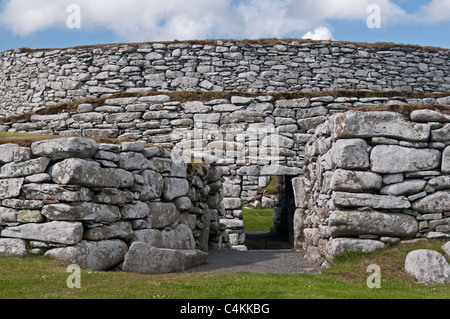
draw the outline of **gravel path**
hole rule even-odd
[[[285,250],[254,250],[242,251],[231,249],[226,249],[222,250],[214,250],[208,251],[209,255],[207,263],[191,268],[185,272],[223,273],[241,272],[262,273],[275,273],[279,274],[288,273],[303,273],[320,274],[320,267],[309,264],[304,258],[304,252],[287,249]]]

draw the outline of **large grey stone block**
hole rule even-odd
[[[330,185],[331,190],[337,191],[352,192],[368,192],[377,190],[382,187],[382,177],[378,174],[370,172],[345,170],[341,169],[337,169],[332,175]]]
[[[64,185],[68,185],[68,184],[85,186],[90,187],[102,187],[125,188],[131,188],[134,184],[134,178],[133,174],[122,169],[106,168],[102,168],[94,163],[83,159],[67,159],[54,165],[51,171],[52,178],[56,183]]]
[[[16,197],[20,195],[21,188],[23,184],[24,180],[24,178],[13,178],[9,179],[0,179],[0,199],[4,199]]]
[[[418,283],[425,285],[447,284],[450,283],[450,266],[443,255],[435,251],[424,249],[411,251],[407,256],[405,262],[405,271],[410,275],[415,278]]]
[[[88,158],[93,156],[97,152],[98,148],[98,144],[92,140],[74,137],[68,137],[59,139],[39,141],[31,144],[31,148],[33,155],[38,156],[42,156],[47,157],[52,159],[79,158]]]
[[[419,124],[406,121],[404,117],[399,113],[380,111],[382,112],[359,112],[354,111],[340,114],[333,116],[331,120],[334,127],[333,134],[333,138],[360,138],[387,137],[410,141],[427,141],[430,135],[430,126],[427,124]]]
[[[123,261],[125,255],[128,250],[127,244],[120,240],[104,240],[96,242],[83,240],[75,246],[51,249],[47,251],[44,255],[62,262],[75,264],[84,269],[88,269],[98,271],[108,270],[114,267]]]
[[[369,166],[369,161],[368,144],[362,139],[340,139],[342,140],[337,140],[330,150],[330,154],[332,162],[338,167],[344,169],[367,169]]]
[[[149,244],[142,242],[134,242],[131,246],[125,257],[123,268],[124,271],[148,274],[160,274],[178,272],[186,270],[192,267],[206,262],[208,254],[197,250],[180,250],[156,248]]]
[[[432,149],[424,149],[410,148],[393,145],[376,145],[371,152],[371,170],[378,173],[391,174],[398,173],[422,171],[436,169],[441,164],[441,154],[438,150]]]
[[[80,202],[82,203],[65,204],[63,203],[46,205],[42,209],[42,214],[47,217],[48,220],[65,221],[82,221],[105,222],[114,222],[120,219],[121,216],[119,207],[111,205],[98,204],[89,202]]]
[[[412,238],[418,233],[418,223],[414,217],[409,215],[397,213],[385,213],[377,211],[358,211],[334,211],[330,214],[329,223],[332,238],[333,237],[340,237],[364,235],[371,235],[395,237],[406,238]]]
[[[438,213],[442,213],[450,211],[450,190],[444,190],[442,191],[438,191],[424,197],[420,199],[413,203],[412,208],[415,210],[420,212],[424,214]]]
[[[25,224],[13,227],[7,227],[1,231],[1,237],[8,237],[25,239],[34,240],[53,243],[57,243],[69,245],[74,245],[81,241],[83,233],[83,226],[81,222],[52,221],[47,223],[37,224],[33,223]]]
[[[332,200],[337,207],[370,207],[376,209],[406,209],[411,207],[409,200],[403,196],[377,195],[376,194],[358,193],[334,192],[332,196]]]

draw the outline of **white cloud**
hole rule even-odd
[[[429,3],[421,7],[418,13],[415,14],[415,19],[421,22],[426,23],[437,23],[445,21],[450,21],[450,0],[434,0]]]
[[[330,30],[326,27],[321,26],[312,31],[308,31],[302,38],[302,39],[321,40],[333,40],[333,36]]]
[[[371,3],[381,6],[383,26],[414,18],[391,0],[213,0],[126,0],[3,0],[0,16],[0,26],[7,28],[13,33],[22,36],[27,36],[41,30],[52,28],[65,28],[68,15],[66,9],[68,5],[74,3],[81,7],[82,29],[99,29],[111,31],[124,41],[143,41],[199,39],[212,38],[255,38],[297,36],[322,25],[329,25],[332,20],[365,21],[368,17],[367,8]],[[433,21],[441,21],[450,17],[450,0],[434,0],[421,9],[421,15]],[[320,28],[307,35],[312,37],[327,38],[333,37],[330,32]]]

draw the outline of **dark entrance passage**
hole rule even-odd
[[[295,205],[294,194],[292,186],[292,176],[277,176],[278,184],[278,192],[274,206],[273,225],[268,232],[264,232],[246,231],[246,236],[245,245],[249,250],[272,249],[292,249],[294,242],[293,222],[295,210]]]

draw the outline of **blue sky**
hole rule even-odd
[[[12,0],[0,0],[0,51],[24,47],[35,48],[59,48],[93,44],[204,39],[219,39],[296,38],[331,39],[339,41],[374,42],[388,42],[423,45],[450,48],[450,0],[163,0]]]

